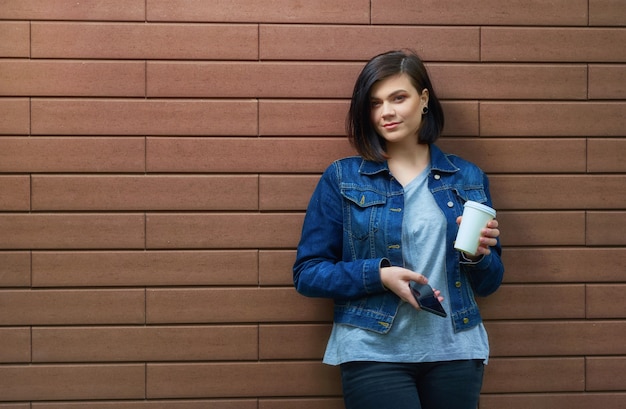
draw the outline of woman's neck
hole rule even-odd
[[[417,144],[409,148],[404,147],[396,149],[392,148],[387,151],[389,157],[388,162],[389,168],[394,177],[404,186],[405,186],[426,169],[430,162],[430,152],[429,145],[425,144]]]

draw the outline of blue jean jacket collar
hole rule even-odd
[[[460,169],[452,163],[448,157],[435,145],[431,143],[430,147],[431,163],[431,170],[444,173],[454,173],[459,171]],[[365,175],[374,175],[383,172],[389,172],[388,161],[380,162],[374,162],[363,159],[359,168],[359,173]]]

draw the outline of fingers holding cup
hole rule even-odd
[[[456,220],[460,223],[454,247],[458,250],[470,256],[474,256],[485,255],[491,253],[489,247],[496,244],[499,233],[498,224],[495,219],[496,211],[490,207],[483,204],[471,201],[467,201],[464,206],[464,210],[462,218]]]

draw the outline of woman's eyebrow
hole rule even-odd
[[[409,92],[403,89],[399,89],[390,93],[385,97],[387,98],[392,97],[398,94],[403,93]],[[373,100],[385,99],[374,95],[372,95],[370,99]]]

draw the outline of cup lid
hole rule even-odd
[[[478,210],[482,211],[491,215],[495,218],[496,216],[496,210],[490,207],[480,203],[473,201],[469,201],[469,200],[465,202],[464,206],[470,207]]]

